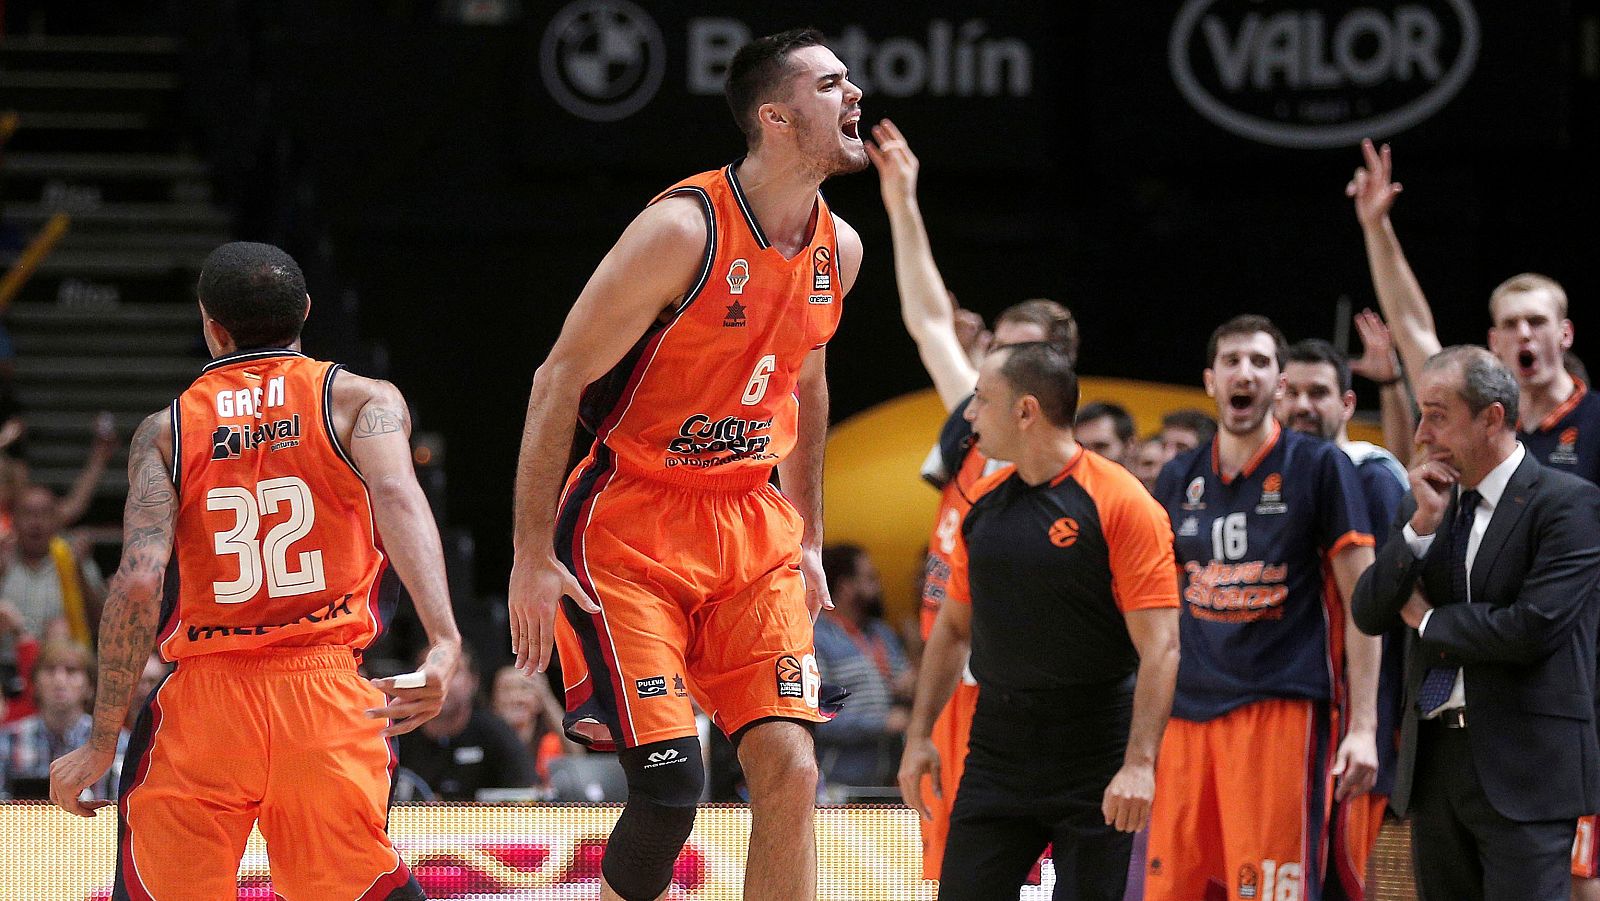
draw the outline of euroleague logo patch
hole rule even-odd
[[[832,266],[831,251],[826,247],[817,247],[814,252],[812,258],[814,272],[813,291],[831,291],[831,270]]]
[[[1079,532],[1079,526],[1075,519],[1068,517],[1063,517],[1053,522],[1047,533],[1052,544],[1061,548],[1071,547],[1078,540]]]
[[[779,696],[789,698],[802,698],[804,694],[804,680],[802,667],[797,659],[791,655],[785,655],[776,662],[777,690]]]

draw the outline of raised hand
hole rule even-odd
[[[1350,369],[1354,374],[1381,384],[1393,383],[1401,377],[1400,364],[1388,326],[1379,315],[1370,309],[1364,309],[1354,317],[1354,323],[1363,344],[1363,355],[1358,359],[1350,360]]]
[[[915,197],[916,183],[920,165],[898,128],[889,119],[884,119],[870,130],[874,141],[866,142],[866,150],[880,177],[880,187],[886,205],[907,201]]]
[[[1385,143],[1379,151],[1369,138],[1362,142],[1362,149],[1365,165],[1356,169],[1353,177],[1345,189],[1346,195],[1354,200],[1358,219],[1365,230],[1379,227],[1388,216],[1395,197],[1403,190],[1402,184],[1392,181],[1392,163],[1390,146]]]

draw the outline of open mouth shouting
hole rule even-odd
[[[847,115],[840,128],[841,132],[847,140],[857,143],[861,142],[859,125],[861,117],[861,113],[858,108]]]

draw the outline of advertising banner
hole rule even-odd
[[[595,898],[607,836],[621,809],[620,805],[405,805],[393,809],[389,830],[400,852],[432,900],[469,899],[476,901],[560,901]],[[34,901],[108,901],[116,848],[116,819],[109,810],[86,822],[43,803],[0,803],[0,898]],[[818,810],[819,897],[825,901],[916,901],[935,898],[936,884],[920,880],[921,855],[915,813],[906,808],[834,808]],[[677,863],[669,899],[732,901],[740,899],[750,824],[747,807],[707,807],[700,810],[694,831]],[[266,844],[258,831],[251,836],[239,874],[239,901],[273,901]]]

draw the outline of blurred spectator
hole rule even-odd
[[[132,696],[124,726],[125,734],[132,731],[138,717],[144,710],[146,701],[155,689],[172,670],[172,666],[161,659],[160,655],[152,653],[148,658]]]
[[[1138,444],[1132,470],[1149,491],[1153,491],[1161,469],[1170,458],[1166,451],[1165,443],[1159,433],[1144,439]]]
[[[1133,468],[1133,453],[1135,445],[1136,429],[1135,423],[1126,409],[1114,403],[1104,402],[1092,402],[1081,408],[1075,422],[1075,437],[1078,442],[1090,450],[1129,469]]]
[[[440,714],[417,729],[399,736],[399,764],[428,785],[440,800],[473,801],[481,789],[534,787],[536,776],[533,756],[504,721],[477,702],[480,678],[473,655],[463,645],[460,664],[454,673]]]
[[[14,513],[15,545],[0,549],[0,598],[14,603],[23,615],[26,631],[32,636],[46,638],[53,623],[62,623],[67,636],[89,648],[107,588],[93,558],[76,550],[59,533],[59,508],[54,494],[41,486],[29,486],[19,495]]]
[[[87,742],[93,727],[89,707],[92,692],[93,654],[80,645],[65,640],[41,645],[33,676],[36,714],[0,728],[0,797],[16,799],[44,799],[48,797],[49,766],[53,761]],[[89,790],[90,797],[108,799],[115,796],[115,773],[110,772]]]
[[[915,676],[893,628],[883,621],[881,586],[877,570],[863,548],[849,543],[827,546],[823,552],[823,566],[835,609],[823,611],[815,626],[815,650],[824,679],[851,691],[848,703],[834,719],[817,727],[816,740],[820,765],[826,781],[838,785],[873,786],[893,784],[892,766],[898,758],[898,741],[908,721],[907,699],[914,689]]]
[[[26,631],[24,618],[14,604],[0,599],[0,724],[6,724],[32,715],[35,711],[31,689],[31,677],[39,648],[38,640]]]
[[[549,765],[552,760],[574,751],[581,752],[581,747],[564,739],[561,708],[554,696],[545,674],[537,673],[530,677],[507,664],[496,673],[491,689],[490,706],[494,714],[501,718],[534,757],[539,784],[549,784]]]
[[[96,415],[93,427],[93,437],[88,458],[65,498],[58,502],[56,512],[56,530],[63,530],[80,521],[88,511],[96,489],[119,445],[113,414],[102,412]],[[14,527],[14,511],[29,483],[29,468],[22,454],[25,425],[18,408],[11,407],[0,397],[0,536],[10,535]]]
[[[1202,409],[1184,409],[1169,413],[1162,419],[1160,435],[1169,460],[1180,454],[1211,441],[1216,431],[1216,420]]]

